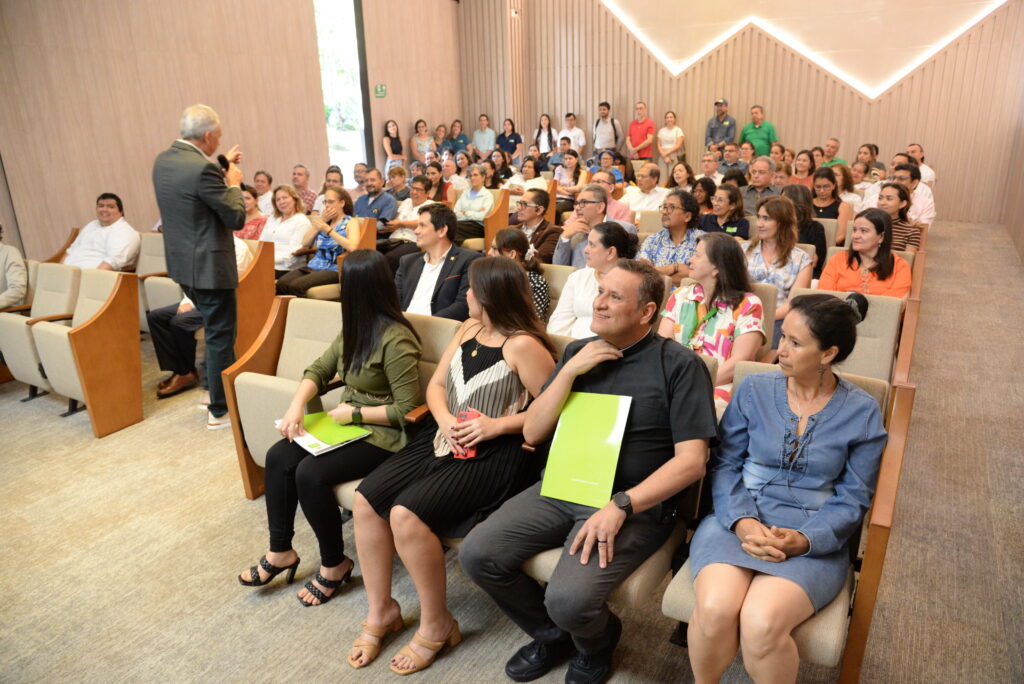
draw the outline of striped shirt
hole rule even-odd
[[[904,251],[909,247],[920,248],[920,230],[917,226],[901,221],[896,221],[892,223],[892,242],[891,249],[894,251]]]

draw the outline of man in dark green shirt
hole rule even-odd
[[[838,164],[847,165],[847,161],[837,156],[840,146],[840,141],[835,138],[829,138],[824,145],[824,157],[821,166],[828,167]]]
[[[738,144],[748,141],[754,145],[756,156],[766,156],[770,154],[771,144],[778,140],[774,125],[764,120],[764,111],[762,106],[754,105],[751,109],[751,122],[745,125],[741,133]]]

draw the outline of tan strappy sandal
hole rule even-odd
[[[437,642],[426,640],[417,631],[411,641],[433,652],[432,656],[428,660],[422,657],[412,650],[410,645],[404,646],[395,657],[404,656],[414,662],[414,667],[409,669],[398,669],[392,662],[390,669],[400,675],[408,675],[422,670],[430,666],[436,658],[439,651],[445,646],[452,648],[461,643],[461,635],[457,620],[453,619],[453,623],[448,635],[443,641]]]
[[[364,658],[368,659],[362,664],[350,654],[347,661],[354,668],[359,669],[368,665],[376,659],[380,652],[384,637],[389,633],[399,633],[405,625],[401,613],[395,619],[390,625],[372,625],[366,622],[362,622],[362,631],[357,639],[352,644],[353,648],[360,648]],[[373,643],[363,639],[363,633],[377,638],[379,642]]]

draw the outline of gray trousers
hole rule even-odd
[[[580,551],[574,556],[569,556],[569,547],[582,525],[597,509],[540,496],[539,482],[506,502],[502,507],[470,532],[459,548],[460,561],[468,576],[491,596],[500,609],[534,640],[546,643],[571,635],[578,650],[585,653],[599,651],[608,645],[611,638],[610,612],[606,604],[607,596],[644,561],[666,541],[673,527],[673,520],[661,522],[661,505],[627,518],[614,540],[613,561],[607,568],[600,569],[596,543],[587,566],[580,563]],[[563,546],[562,555],[545,590],[522,570],[524,562],[539,552]]]

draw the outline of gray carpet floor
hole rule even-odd
[[[412,583],[398,564],[394,591],[403,608],[408,630],[386,644],[379,662],[356,673],[343,660],[367,609],[359,578],[326,606],[304,609],[281,579],[262,589],[244,589],[235,580],[236,573],[254,562],[267,546],[264,502],[244,499],[230,431],[208,432],[194,391],[158,403],[147,388],[144,422],[100,440],[93,439],[85,413],[62,419],[63,400],[52,395],[21,404],[26,387],[14,381],[0,386],[0,525],[4,561],[0,571],[0,679],[4,681],[231,681],[395,681],[385,662],[411,636],[419,614]],[[1024,365],[1024,349],[1019,342],[1024,312],[1024,271],[1004,229],[996,226],[939,224],[931,236],[920,337],[912,378],[919,388],[897,514],[862,677],[869,682],[1024,682],[1021,644],[1024,640],[1024,542],[1014,523],[1023,518],[1022,389],[1010,370]],[[526,639],[463,574],[449,554],[449,606],[463,626],[465,642],[414,679],[423,682],[501,682],[503,662]],[[692,682],[685,650],[666,642],[673,626],[653,599],[644,609],[623,611],[626,633],[617,655],[614,682]],[[318,566],[315,541],[300,515],[295,545],[303,559],[299,575],[303,582]],[[151,389],[160,377],[149,340],[143,342],[144,384]],[[837,671],[803,665],[800,682],[834,682]],[[986,363],[969,340],[992,342],[998,363]],[[724,681],[749,681],[738,658]],[[562,682],[564,666],[540,681]],[[345,527],[346,543],[353,552],[351,525]]]

